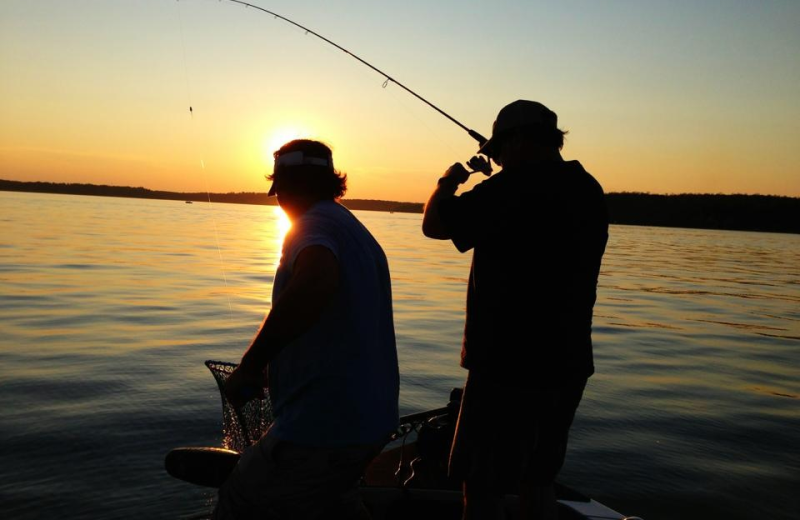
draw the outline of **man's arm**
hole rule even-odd
[[[431,195],[425,206],[422,227],[423,234],[430,238],[444,240],[451,238],[450,234],[444,225],[440,217],[439,208],[441,201],[454,196],[460,184],[465,183],[470,174],[461,163],[454,163],[445,173],[443,177],[439,179],[437,186]]]
[[[257,395],[263,384],[263,370],[272,359],[289,343],[309,330],[319,319],[324,309],[330,302],[338,287],[339,277],[339,266],[336,257],[328,248],[318,245],[306,247],[301,251],[295,261],[291,278],[260,327],[239,365],[226,381],[225,393],[231,403],[238,407]]]

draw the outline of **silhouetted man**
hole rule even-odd
[[[366,513],[358,495],[358,482],[369,461],[380,452],[391,433],[397,428],[399,382],[389,270],[383,250],[369,232],[348,210],[336,202],[346,190],[346,176],[334,171],[331,150],[321,142],[296,139],[276,152],[271,191],[293,223],[285,239],[273,289],[273,306],[240,363],[225,384],[226,396],[234,406],[239,407],[263,387],[264,369],[268,367],[270,393],[275,419],[267,433],[242,455],[238,465],[221,489],[214,519],[282,519],[353,518]]]
[[[478,150],[501,166],[503,170],[457,197],[456,190],[471,174],[459,163],[452,165],[440,179],[425,208],[423,231],[427,237],[452,240],[459,251],[474,250],[467,295],[467,310],[461,365],[469,371],[451,455],[450,471],[464,480],[465,519],[500,518],[504,493],[519,492],[523,518],[555,518],[557,505],[553,485],[565,457],[568,433],[587,380],[594,371],[591,336],[592,315],[601,260],[607,240],[608,221],[602,186],[576,161],[564,161],[560,153],[565,133],[557,127],[557,115],[538,102],[519,100],[501,109],[494,124],[492,138]],[[489,164],[477,156],[467,163],[474,169],[485,169]]]

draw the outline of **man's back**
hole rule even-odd
[[[545,163],[535,169],[505,169],[461,196],[443,202],[440,210],[456,245],[462,251],[474,248],[473,266],[470,275],[462,365],[477,374],[483,374],[523,386],[551,386],[566,378],[574,379],[587,378],[593,371],[591,336],[592,309],[596,298],[597,277],[607,238],[608,221],[602,188],[576,161]]]
[[[397,398],[399,381],[392,314],[391,288],[387,260],[381,248],[368,231],[347,209],[332,201],[321,201],[296,221],[285,240],[282,259],[276,275],[273,301],[277,300],[291,274],[294,260],[304,248],[314,245],[327,247],[338,260],[340,282],[334,298],[313,328],[285,348],[270,364],[270,387],[276,414],[274,433],[279,438],[306,445],[321,446],[364,444],[376,442],[395,428],[397,423]]]

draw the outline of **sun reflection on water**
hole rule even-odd
[[[276,260],[275,268],[277,269],[282,253],[283,242],[287,233],[288,233],[292,226],[292,222],[280,206],[275,206],[273,210],[275,221],[275,229],[276,249],[278,253]]]

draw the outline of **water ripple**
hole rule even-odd
[[[238,360],[268,308],[280,241],[271,207],[213,205],[213,212],[172,202],[2,193],[4,244],[0,244],[0,315],[4,334],[0,336],[1,478],[2,513],[10,518],[186,518],[207,512],[212,492],[172,480],[163,471],[163,455],[174,446],[219,444],[221,435],[219,391],[202,363],[207,358]],[[800,436],[798,342],[800,335],[800,236],[613,226],[601,275],[593,329],[596,369],[577,415],[562,480],[616,508],[651,520],[683,518],[795,518]],[[470,255],[458,254],[450,243],[423,239],[419,234],[420,216],[359,212],[359,217],[385,247],[392,271],[403,414],[441,406],[452,388],[463,385],[466,373],[458,367]],[[529,344],[536,345],[537,333],[532,329]]]

